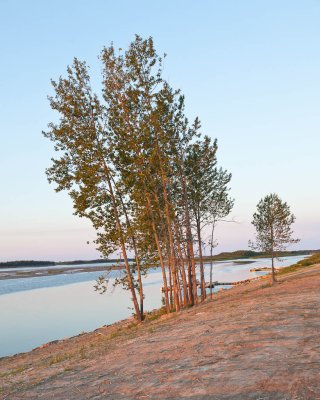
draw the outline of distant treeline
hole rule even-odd
[[[22,267],[29,266],[34,267],[68,265],[94,264],[113,263],[123,262],[123,260],[117,259],[106,259],[84,260],[65,261],[61,262],[45,261],[36,261],[32,260],[26,261],[16,261],[4,262],[0,263],[0,267],[6,268],[11,267]],[[225,260],[235,259],[252,258],[259,258],[270,257],[270,254],[263,252],[257,252],[249,250],[240,250],[232,252],[223,252],[213,256],[212,260],[218,261]],[[279,252],[275,255],[278,257],[291,256],[307,255],[315,253],[320,252],[320,248],[319,250],[309,250],[287,251]],[[211,260],[210,256],[203,256],[205,261]],[[134,261],[134,259],[129,259],[129,261]]]
[[[0,267],[12,267],[31,266],[53,266],[57,264],[57,263],[50,261],[37,261],[31,260],[25,261],[27,260],[20,260],[22,261],[18,261],[2,262],[0,263]]]
[[[248,250],[240,250],[232,252],[223,252],[217,255],[215,255],[211,258],[210,256],[206,256],[203,258],[207,261],[212,259],[217,261],[222,260],[236,259],[249,258],[260,258],[271,257],[271,254],[264,252],[259,252]],[[320,252],[320,250],[300,250],[296,251],[284,251],[276,253],[276,257],[294,256],[305,255],[314,254],[312,253]]]

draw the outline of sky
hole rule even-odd
[[[236,203],[229,219],[236,222],[221,222],[216,231],[217,252],[248,248],[248,239],[253,239],[254,232],[251,222],[258,200],[273,191],[289,204],[296,217],[294,228],[295,236],[302,240],[290,249],[320,249],[319,233],[320,223],[320,188],[318,184],[320,136],[320,0],[270,0],[223,0],[164,0],[160,2],[121,0],[96,0],[34,1],[0,0],[0,179],[1,185],[0,208],[0,261],[21,260],[65,260],[98,258],[99,254],[92,243],[95,233],[89,222],[73,215],[71,200],[66,193],[54,193],[54,187],[47,182],[45,171],[54,155],[53,145],[40,134],[57,117],[49,107],[47,96],[53,94],[50,81],[66,74],[66,69],[75,56],[88,62],[94,84],[98,87],[100,80],[100,65],[98,56],[103,47],[113,42],[116,47],[126,48],[136,33],[145,38],[152,36],[158,52],[167,54],[163,76],[176,88],[180,88],[185,95],[187,116],[191,119],[199,115],[203,133],[218,139],[219,149],[217,154],[219,165],[232,173],[231,194]]]

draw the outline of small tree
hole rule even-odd
[[[256,238],[255,243],[249,241],[249,246],[256,249],[267,252],[271,255],[272,265],[272,284],[276,281],[275,277],[274,260],[276,252],[285,250],[287,246],[292,243],[297,243],[300,239],[293,239],[292,236],[293,232],[291,226],[295,220],[295,216],[291,213],[289,205],[280,199],[277,194],[270,194],[260,200],[257,206],[257,212],[253,214],[253,219],[252,223],[256,230]]]

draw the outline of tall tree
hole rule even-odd
[[[255,242],[249,242],[249,244],[252,248],[261,250],[269,253],[272,261],[272,283],[276,282],[274,264],[274,259],[276,255],[276,252],[285,250],[288,245],[293,243],[297,243],[300,240],[292,238],[293,232],[291,226],[295,221],[295,216],[291,213],[289,205],[281,200],[277,194],[273,193],[262,198],[257,205],[257,210],[254,214],[252,223],[256,230],[256,235]]]
[[[85,63],[74,58],[73,66],[68,68],[68,78],[60,78],[58,82],[52,81],[56,95],[49,98],[52,109],[58,111],[60,115],[59,124],[49,123],[49,130],[43,135],[53,141],[60,157],[52,160],[53,164],[47,171],[49,182],[57,183],[56,191],[67,190],[72,198],[76,215],[89,218],[98,232],[97,242],[100,250],[104,255],[108,255],[117,247],[121,248],[126,270],[126,281],[131,294],[136,315],[138,320],[142,319],[137,299],[134,282],[128,259],[126,242],[127,231],[123,219],[123,211],[121,205],[121,195],[114,184],[115,173],[112,165],[109,141],[109,131],[106,127],[106,118],[105,109],[100,103],[97,96],[92,93],[88,71]]]
[[[189,145],[186,160],[186,171],[188,182],[188,193],[190,208],[192,215],[192,220],[194,224],[197,237],[200,262],[200,273],[202,300],[206,295],[204,275],[203,250],[203,239],[202,230],[210,223],[213,228],[218,220],[227,216],[230,212],[233,206],[233,201],[229,195],[229,185],[231,178],[231,174],[221,168],[217,168],[217,159],[216,155],[218,147],[217,140],[212,141],[207,135],[204,138]]]

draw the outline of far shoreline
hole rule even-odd
[[[84,260],[58,261],[17,260],[13,261],[0,262],[0,272],[2,269],[29,268],[36,268],[65,266],[95,264],[111,264],[116,265],[125,261],[121,258],[117,259],[115,258],[105,259]],[[258,252],[250,250],[237,250],[232,252],[223,252],[213,256],[203,256],[203,262],[218,261],[224,261],[245,259],[268,258],[272,256],[266,252]],[[307,250],[283,251],[276,253],[276,257],[296,256],[303,255],[310,255],[317,252],[320,252],[320,250],[312,250]],[[135,262],[134,258],[128,258],[128,262]],[[195,261],[200,261],[200,257],[195,257]]]
[[[56,275],[80,273],[94,272],[118,271],[124,268],[122,261],[112,264],[113,260],[95,260],[100,262],[94,262],[94,260],[86,261],[79,261],[79,264],[75,261],[69,263],[65,262],[47,265],[17,265],[10,267],[5,267],[0,265],[0,281],[5,280],[40,277],[54,276]],[[251,264],[262,258],[269,258],[268,255],[259,253],[246,257],[242,254],[248,251],[236,251],[231,253],[220,253],[219,255],[211,257],[204,256],[204,263],[215,262],[225,262],[232,261],[237,265]],[[303,251],[281,252],[277,257],[285,257],[306,256],[318,252],[315,250],[307,250]],[[102,265],[92,266],[92,264],[104,264]],[[199,260],[197,257],[196,259],[197,263]],[[152,268],[157,268],[157,266],[153,266]],[[133,258],[128,261],[132,262]],[[91,263],[91,267],[87,265]]]

